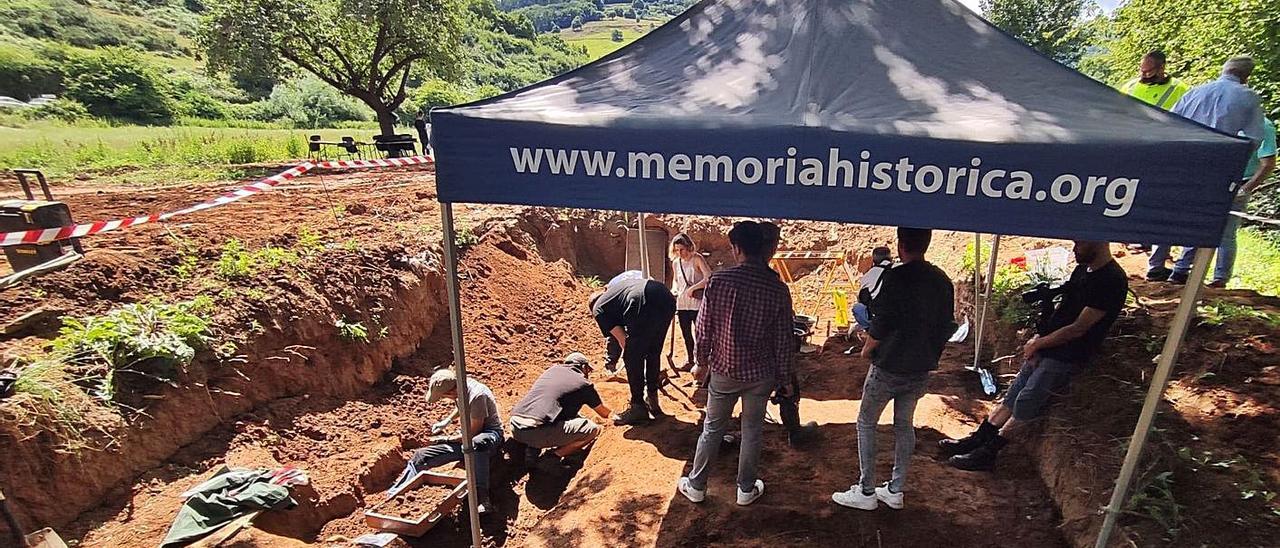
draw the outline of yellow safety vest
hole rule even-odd
[[[1146,103],[1165,110],[1171,109],[1186,92],[1190,87],[1176,78],[1171,78],[1166,84],[1145,84],[1136,78],[1129,81],[1122,86],[1120,91],[1141,100]]]

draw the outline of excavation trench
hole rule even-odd
[[[50,459],[29,443],[4,448],[6,465],[21,466],[29,482],[8,486],[26,521],[51,524],[86,546],[153,546],[163,537],[180,504],[178,494],[205,479],[217,466],[296,466],[309,472],[312,485],[295,489],[298,508],[265,514],[238,542],[254,547],[340,542],[366,532],[360,512],[379,501],[412,450],[427,444],[430,424],[449,411],[447,403],[426,404],[426,379],[434,369],[451,364],[442,276],[434,254],[403,261],[371,291],[340,306],[329,304],[268,311],[268,330],[244,351],[252,365],[250,379],[217,375],[215,366],[194,367],[199,385],[175,392],[149,409],[151,418],[110,451]],[[822,353],[801,359],[805,391],[802,415],[821,424],[825,439],[803,452],[788,447],[780,426],[767,426],[763,476],[776,489],[749,512],[738,511],[729,499],[736,460],[728,450],[718,459],[710,499],[699,508],[673,496],[672,485],[690,459],[699,428],[698,397],[679,380],[665,392],[670,419],[643,429],[608,428],[582,469],[564,479],[530,476],[511,457],[494,467],[494,495],[502,512],[484,523],[486,539],[497,545],[755,545],[793,542],[916,545],[947,538],[957,545],[1081,545],[1091,530],[1092,499],[1080,502],[1072,464],[1051,439],[1015,453],[993,478],[977,477],[945,467],[932,447],[938,438],[965,433],[982,413],[976,382],[961,368],[973,358],[969,347],[949,349],[918,414],[919,448],[913,461],[911,506],[899,513],[850,514],[825,502],[827,495],[856,481],[855,417],[866,363],[844,354],[845,341],[831,338]],[[481,238],[464,253],[461,268],[465,341],[470,372],[493,389],[503,409],[510,409],[550,361],[576,349],[596,358],[602,353],[599,334],[583,303],[593,289],[585,277],[607,279],[624,265],[622,217],[613,214],[524,210],[520,214],[491,219],[471,229]],[[661,216],[652,225],[691,233],[718,264],[728,261],[724,222]],[[376,309],[387,335],[362,343],[334,338],[334,315],[356,314],[350,302]],[[468,537],[464,518],[444,522],[413,545],[465,545]],[[798,242],[811,249],[848,244],[849,235],[796,230]],[[605,401],[620,408],[626,400],[625,383],[600,382]],[[995,532],[987,525],[992,515],[1016,516],[1023,527]],[[857,246],[884,243],[888,235],[879,229],[858,229]],[[886,411],[880,434],[883,474],[892,440]],[[810,275],[799,291],[818,292]]]

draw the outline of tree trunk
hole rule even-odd
[[[395,134],[395,115],[393,110],[383,105],[370,105],[376,114],[380,129],[381,135],[389,137]]]

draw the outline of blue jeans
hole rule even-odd
[[[924,395],[929,373],[897,374],[872,366],[868,372],[864,385],[857,422],[860,475],[859,483],[864,493],[875,489],[876,431],[879,416],[890,400],[894,401],[893,426],[895,437],[895,457],[889,489],[894,492],[901,492],[904,486],[909,465],[916,441],[913,419],[918,400]]]
[[[420,472],[451,463],[465,461],[461,442],[446,442],[429,446],[416,451],[389,491],[396,491]],[[489,485],[489,471],[491,458],[498,453],[503,442],[503,432],[490,430],[479,433],[473,439],[473,446],[475,450],[475,469],[476,486],[479,492],[486,493]]]
[[[1082,365],[1069,363],[1049,358],[1040,357],[1037,362],[1028,361],[1023,364],[1014,380],[1010,385],[1002,401],[1002,405],[1011,411],[1014,418],[1020,421],[1028,421],[1040,417],[1047,409],[1051,398],[1065,393],[1073,377],[1082,369]]]
[[[1217,251],[1213,276],[1213,281],[1227,282],[1231,279],[1237,250],[1236,233],[1241,223],[1241,218],[1230,214]],[[1188,275],[1192,269],[1196,248],[1187,247],[1183,249],[1173,268],[1174,273],[1181,275]],[[1170,256],[1171,245],[1155,245],[1149,259],[1149,270],[1164,266],[1165,262]],[[1233,206],[1233,212],[1241,209]]]
[[[869,329],[871,325],[871,321],[869,309],[865,304],[859,302],[852,305],[852,314],[858,326],[859,326],[864,330]]]

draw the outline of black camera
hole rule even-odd
[[[1054,287],[1047,283],[1042,282],[1022,294],[1023,302],[1029,305],[1039,304],[1036,320],[1037,331],[1045,335],[1047,322],[1052,316],[1059,296],[1065,293],[1066,289],[1065,284]]]

